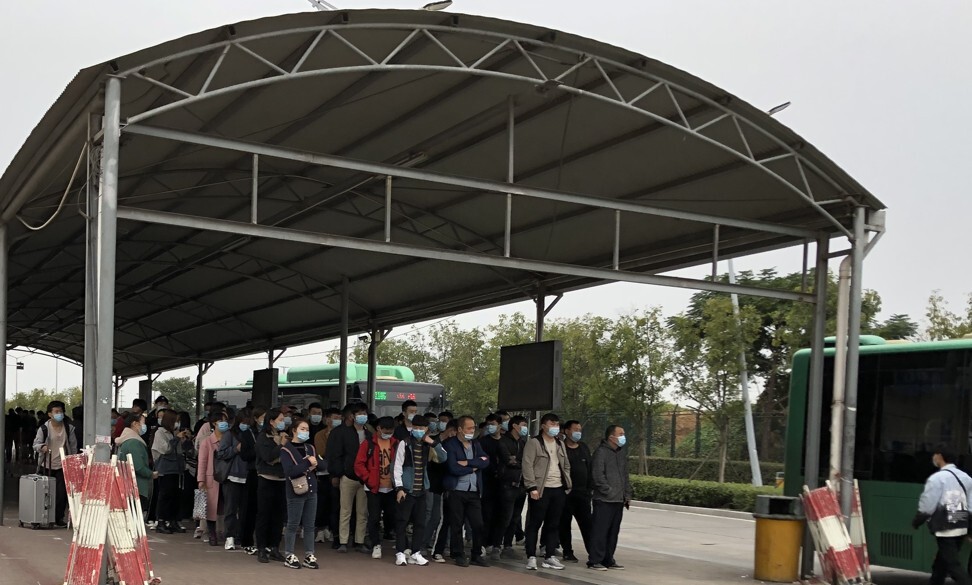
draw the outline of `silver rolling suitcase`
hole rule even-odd
[[[19,487],[19,522],[21,527],[29,526],[33,529],[47,528],[51,525],[53,513],[53,499],[55,488],[53,477],[34,474],[21,476]]]

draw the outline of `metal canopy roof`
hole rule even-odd
[[[0,180],[1,219],[10,225],[9,342],[82,360],[84,332],[85,200],[97,192],[98,127],[107,76],[120,75],[122,97],[116,297],[115,370],[126,376],[334,337],[339,333],[342,281],[349,281],[351,329],[391,326],[618,280],[728,290],[728,286],[653,275],[681,267],[838,236],[849,236],[855,206],[877,211],[884,206],[826,157],[771,117],[713,85],[652,59],[603,43],[535,26],[473,16],[421,11],[364,10],[284,15],[204,31],[82,70],[41,120]],[[768,295],[811,301],[805,292],[765,291]]]

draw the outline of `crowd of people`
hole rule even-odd
[[[307,408],[248,406],[237,411],[220,403],[206,403],[206,413],[193,427],[189,414],[172,409],[164,396],[158,397],[151,410],[138,398],[127,413],[112,412],[114,447],[119,457],[132,459],[148,527],[163,535],[193,531],[193,536],[228,551],[241,550],[262,563],[278,562],[291,569],[319,569],[316,544],[329,543],[335,554],[364,553],[378,560],[393,546],[396,566],[452,562],[460,566],[486,566],[501,559],[524,559],[527,569],[563,570],[565,562],[580,562],[572,537],[572,520],[576,520],[590,570],[622,570],[614,555],[622,517],[631,500],[624,428],[611,424],[588,446],[582,422],[547,413],[539,420],[539,432],[532,435],[526,418],[499,411],[481,420],[446,412],[420,414],[414,401],[404,401],[399,417],[375,417],[363,403],[350,403],[342,410],[311,403]],[[56,519],[63,526],[66,502],[58,452],[77,452],[79,441],[62,402],[51,402],[33,440],[34,453],[58,483]],[[205,515],[201,517],[197,500],[205,499]]]

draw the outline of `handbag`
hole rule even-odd
[[[232,461],[217,459],[214,462],[214,478],[217,483],[224,483],[228,478]]]
[[[196,489],[194,492],[192,519],[195,520],[207,520],[207,492],[204,490]]]
[[[292,478],[290,479],[293,490],[296,495],[303,495],[309,492],[309,483],[305,474],[297,478]]]
[[[949,472],[956,480],[962,488],[961,497],[957,497],[949,499],[944,503],[939,503],[934,512],[929,520],[929,530],[934,533],[957,529],[967,529],[969,525],[969,512],[967,504],[967,491],[964,484],[952,470],[944,470]]]

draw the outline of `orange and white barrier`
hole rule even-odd
[[[821,556],[821,563],[824,568],[824,576],[827,581],[841,585],[861,584],[865,582],[865,571],[852,544],[851,539],[843,520],[835,492],[827,486],[812,491],[804,485],[804,506],[810,531],[818,552]]]

